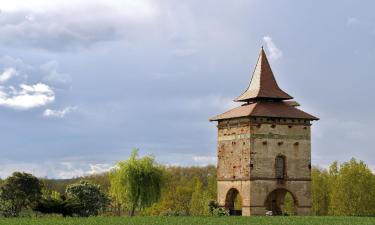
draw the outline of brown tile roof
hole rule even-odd
[[[279,87],[274,76],[271,68],[263,48],[262,48],[255,68],[253,74],[250,84],[246,91],[236,98],[235,101],[244,102],[248,102],[254,99],[262,99],[266,98],[271,99],[278,99],[285,100],[294,98],[288,94],[279,88]]]
[[[249,104],[245,104],[241,106],[235,108],[217,116],[210,119],[210,121],[216,121],[226,119],[244,117],[267,117],[282,118],[301,119],[314,120],[318,120],[318,118],[311,115],[301,110],[300,110],[286,102],[281,101],[279,102],[258,102]]]

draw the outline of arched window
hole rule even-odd
[[[276,159],[276,178],[279,179],[284,179],[285,173],[285,157],[281,156],[277,156]]]

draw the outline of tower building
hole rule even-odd
[[[298,215],[309,215],[311,206],[311,122],[319,119],[297,108],[299,104],[287,93],[280,88],[277,83],[265,53],[262,47],[249,87],[234,101],[243,103],[242,105],[210,119],[210,121],[217,121],[218,135],[218,166],[217,170],[218,200],[219,205],[229,210],[232,215],[265,215],[269,210],[275,215],[281,214],[285,209],[285,197],[288,192],[291,197],[294,213]]]

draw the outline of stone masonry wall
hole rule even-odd
[[[242,118],[223,121],[219,121],[218,128],[218,198],[220,205],[225,204],[225,198],[228,191],[232,188],[236,188],[240,193],[243,203],[243,215],[262,215],[266,212],[265,203],[268,195],[274,190],[280,188],[288,190],[296,198],[297,206],[297,213],[301,215],[308,215],[311,204],[310,200],[311,166],[310,121],[301,120],[260,118]],[[276,180],[275,169],[275,159],[280,154],[286,157],[286,173],[285,182],[281,183]]]
[[[231,120],[226,122],[220,122],[218,126],[219,127],[218,132],[218,180],[242,180],[250,178],[250,132],[249,119],[239,119],[235,120]]]
[[[253,119],[250,127],[251,153],[251,194],[251,199],[250,206],[252,215],[263,215],[269,209],[266,209],[266,199],[271,192],[277,189],[283,189],[288,191],[294,196],[296,205],[296,213],[300,215],[304,215],[308,214],[311,204],[310,198],[311,194],[311,161],[310,122],[303,120],[274,119],[264,118]],[[285,175],[285,179],[281,182],[276,179],[276,157],[279,155],[284,156],[286,161]]]

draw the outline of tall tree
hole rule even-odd
[[[160,199],[161,189],[163,182],[163,171],[161,167],[157,165],[153,157],[146,157],[138,158],[138,149],[132,151],[131,157],[127,160],[119,162],[116,168],[111,171],[111,195],[119,201],[126,204],[130,210],[130,216],[134,216],[136,208],[141,209],[149,206]]]
[[[203,185],[201,181],[197,178],[195,180],[195,187],[191,197],[190,208],[190,214],[195,216],[208,215],[209,212],[208,207],[209,199],[208,192],[203,189]]]
[[[340,165],[339,169],[332,169],[331,174],[335,175],[331,179],[331,186],[330,201],[331,199],[330,212],[333,215],[339,215],[362,216],[375,215],[375,176],[363,161],[358,161],[353,158],[349,161]],[[338,166],[332,165],[333,168]]]
[[[313,215],[322,216],[328,215],[328,210],[330,202],[329,200],[330,196],[329,197],[331,185],[330,184],[330,177],[327,171],[322,169],[314,168],[313,167],[312,174],[312,213]]]
[[[0,209],[3,215],[7,217],[14,217],[18,216],[22,209],[30,207],[37,203],[41,197],[42,193],[41,190],[42,190],[40,181],[34,176],[28,173],[14,172],[11,176],[6,179],[0,189]]]

